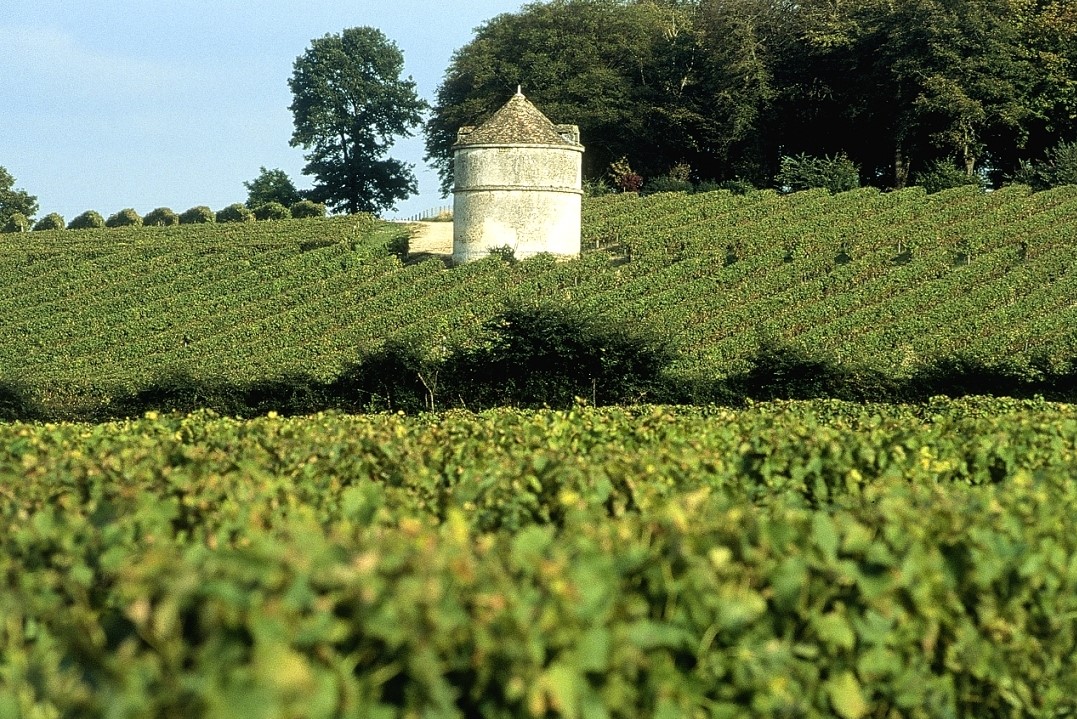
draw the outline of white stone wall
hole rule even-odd
[[[577,256],[580,251],[580,214],[582,194],[582,147],[539,145],[476,145],[457,148],[454,165],[454,215],[453,262],[458,264],[488,257],[490,248],[511,247],[519,259],[545,252],[562,256]]]

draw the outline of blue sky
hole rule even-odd
[[[0,72],[5,92],[0,117],[0,164],[16,177],[15,186],[39,197],[39,217],[57,211],[68,221],[89,208],[106,216],[130,206],[142,214],[162,205],[178,212],[199,204],[216,209],[247,199],[243,183],[256,177],[261,166],[284,169],[300,188],[308,187],[302,149],[288,146],[292,131],[288,82],[295,58],[304,52],[312,39],[355,26],[376,26],[401,48],[405,59],[405,73],[416,81],[420,95],[431,102],[453,52],[471,40],[475,27],[501,13],[518,11],[525,3],[519,0],[469,0],[461,2],[426,0],[326,0],[239,2],[100,0],[2,0],[0,19]],[[384,215],[404,218],[452,202],[440,196],[436,174],[423,163],[423,138],[419,129],[414,137],[399,141],[390,154],[415,166],[420,192]]]

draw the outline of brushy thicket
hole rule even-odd
[[[795,156],[782,157],[779,171],[775,179],[775,186],[782,192],[795,192],[814,189],[825,189],[834,194],[854,189],[860,186],[859,168],[843,153],[832,156],[810,156],[803,153]]]

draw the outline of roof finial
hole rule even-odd
[[[519,85],[518,83],[516,95],[521,96],[522,96],[522,91],[520,83]]]

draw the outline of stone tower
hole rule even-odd
[[[572,125],[555,125],[527,100],[519,91],[484,123],[476,127],[460,127],[454,149],[453,263],[460,264],[488,257],[490,249],[508,246],[519,259],[541,253],[573,257],[580,253],[583,147],[580,143],[578,126]]]

